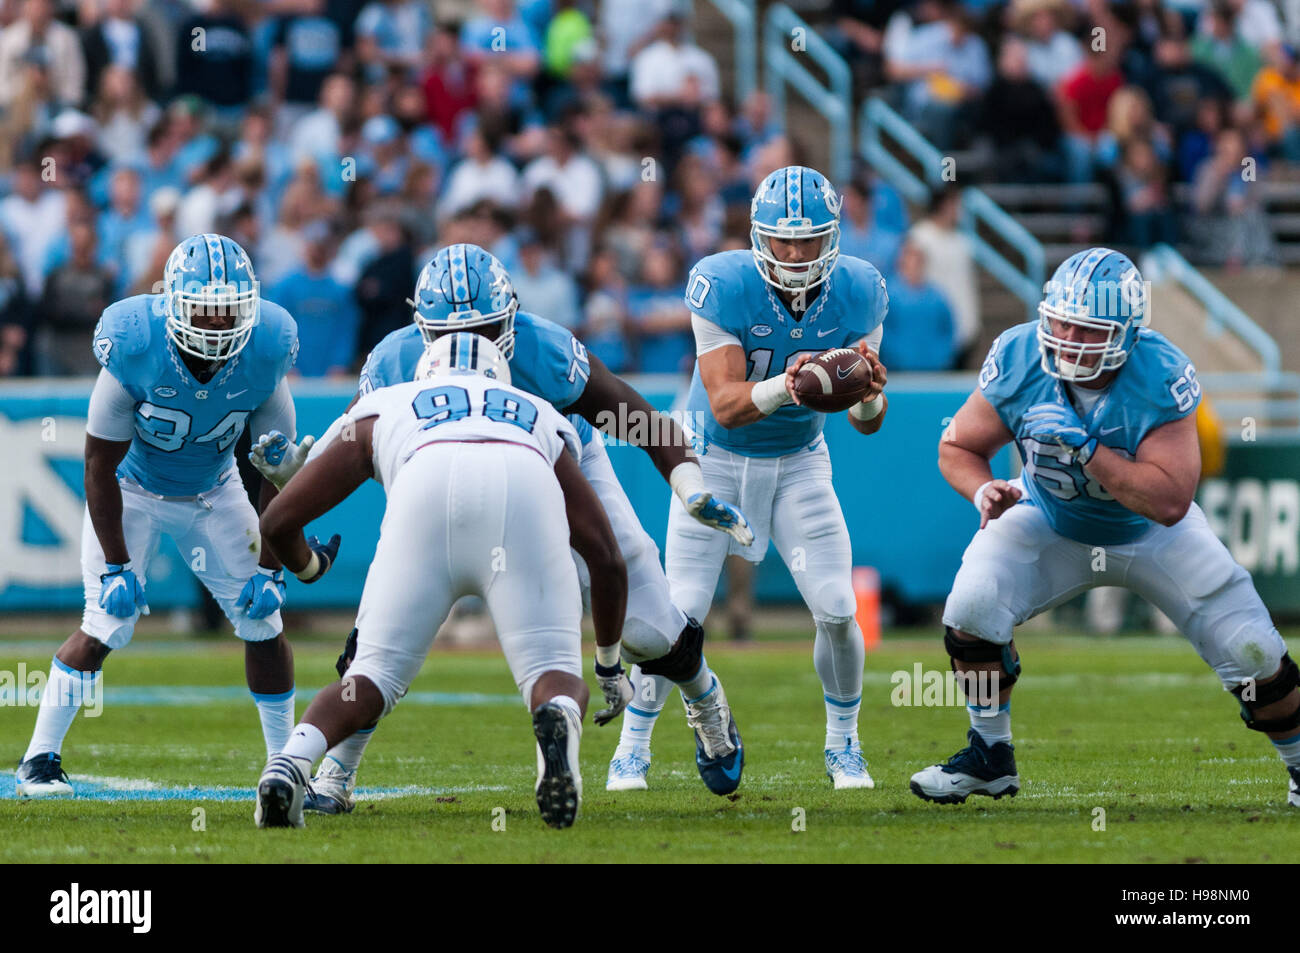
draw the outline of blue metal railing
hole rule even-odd
[[[734,85],[736,102],[738,106],[744,103],[757,87],[758,65],[758,49],[757,16],[754,0],[709,0],[713,5],[730,23],[734,32]]]
[[[785,5],[778,3],[768,9],[763,22],[763,52],[766,91],[771,99],[775,121],[785,128],[785,85],[791,85],[805,98],[811,107],[826,118],[830,129],[830,172],[833,181],[846,182],[852,172],[852,83],[850,70],[844,59],[801,18]],[[824,84],[803,64],[803,57],[811,58],[826,74],[828,83]]]

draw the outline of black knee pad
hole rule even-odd
[[[683,682],[692,679],[699,671],[702,660],[702,649],[704,637],[704,631],[701,625],[689,616],[687,623],[670,651],[665,655],[659,658],[638,663],[642,672],[667,678],[674,682]]]
[[[336,670],[341,678],[345,676],[347,670],[352,662],[355,658],[357,651],[358,629],[354,627],[347,638],[343,652],[336,661]]]
[[[1300,684],[1300,669],[1287,653],[1283,656],[1279,674],[1267,683],[1249,682],[1231,690],[1237,696],[1241,709],[1241,716],[1248,729],[1264,732],[1279,732],[1300,728],[1300,705],[1292,714],[1270,719],[1259,720],[1254,717],[1253,710],[1283,700]],[[1249,703],[1241,697],[1251,684],[1255,689],[1255,696]]]
[[[950,657],[953,671],[956,672],[956,661],[975,663],[1000,662],[1003,669],[999,682],[1001,688],[1009,687],[1015,684],[1022,669],[1018,659],[1013,658],[1010,645],[1000,646],[984,640],[971,641],[957,638],[952,629],[945,626],[944,646]]]

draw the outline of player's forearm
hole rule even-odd
[[[263,535],[259,558],[259,565],[265,568],[274,570],[282,567],[282,562],[276,555],[265,536]],[[259,514],[264,513],[268,507],[278,494],[278,490],[270,481],[262,478],[259,494],[258,510]],[[303,536],[300,531],[299,537]]]
[[[732,429],[753,423],[767,416],[757,405],[753,398],[754,382],[743,381],[731,382],[715,387],[709,394],[710,406],[714,417],[723,428]]]
[[[1188,488],[1182,485],[1169,473],[1155,464],[1127,459],[1110,448],[1099,446],[1084,468],[1086,473],[1097,480],[1120,503],[1131,511],[1167,526],[1175,524],[1185,516],[1194,498],[1195,487]]]
[[[131,559],[125,542],[122,524],[123,505],[121,489],[116,478],[115,467],[109,468],[94,461],[87,461],[85,485],[88,508],[93,528],[104,554],[106,563],[125,564]]]
[[[976,493],[981,486],[993,479],[990,460],[974,452],[949,442],[941,442],[939,450],[939,467],[943,476],[955,490],[969,500],[973,501]]]
[[[888,398],[882,394],[878,397],[881,403],[876,414],[866,419],[862,419],[851,410],[847,415],[849,421],[852,427],[863,435],[873,435],[881,429],[888,406]]]

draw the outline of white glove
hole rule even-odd
[[[301,443],[295,445],[285,434],[274,430],[267,434],[263,434],[252,448],[249,457],[250,461],[261,474],[278,489],[283,489],[286,484],[303,466],[315,441],[310,435],[303,438]]]
[[[593,721],[598,726],[603,726],[619,716],[633,699],[634,690],[621,665],[610,668],[606,668],[596,663],[596,677],[607,707],[593,715]]]

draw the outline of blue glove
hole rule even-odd
[[[259,620],[267,618],[280,609],[285,603],[286,591],[283,569],[270,570],[259,566],[257,571],[245,584],[238,598],[238,605],[245,608],[250,619]]]
[[[733,504],[714,499],[709,492],[697,492],[688,497],[685,503],[686,512],[702,524],[726,532],[742,545],[747,546],[753,542],[754,535],[747,519],[741,510]]]
[[[1072,460],[1082,465],[1088,462],[1097,448],[1098,440],[1089,434],[1078,415],[1068,403],[1043,403],[1029,407],[1025,414],[1023,435],[1046,444],[1055,444],[1068,453]]]
[[[316,536],[309,537],[306,542],[314,557],[302,573],[296,574],[301,581],[308,584],[316,582],[329,570],[336,558],[341,541],[340,534],[334,534],[327,543],[322,544]]]
[[[143,587],[136,577],[129,561],[123,564],[106,564],[107,572],[100,575],[101,591],[99,598],[99,606],[116,618],[131,618],[139,609],[144,615],[149,613]]]

